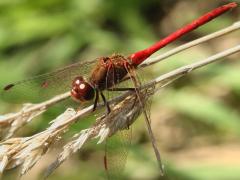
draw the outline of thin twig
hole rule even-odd
[[[10,113],[2,116],[0,120],[0,130],[3,131],[7,132],[5,136],[5,140],[6,139],[12,136],[19,128],[23,126],[27,123],[47,110],[47,108],[52,106],[57,103],[66,99],[69,98],[70,94],[70,92],[69,92],[62,94],[55,97],[51,99],[41,103],[37,104],[33,104],[27,103],[29,104],[24,104],[22,109],[18,112],[14,113]]]
[[[177,47],[171,50],[167,51],[167,52],[156,57],[148,58],[145,62],[140,65],[140,67],[145,67],[151,65],[152,65],[161,61],[167,58],[183,51],[200,44],[208,41],[219,37],[235,31],[240,29],[240,21],[233,23],[232,25],[220,30],[213,33],[200,38],[190,42]]]
[[[172,78],[175,76],[184,75],[196,69],[200,68],[209,64],[217,61],[222,60],[222,58],[229,56],[233,54],[238,53],[240,52],[240,45],[238,45],[234,47],[219,53],[209,57],[205,59],[189,65],[187,65],[172,71],[161,76],[155,79],[156,83],[160,83],[168,79],[168,78]]]

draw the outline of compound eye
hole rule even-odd
[[[77,85],[77,86],[81,84],[83,82],[85,82],[82,76],[79,76],[77,77],[73,80],[72,85],[73,86]]]
[[[79,89],[79,94],[81,94],[82,98],[86,101],[92,100],[94,97],[95,93],[94,89],[90,84],[86,82],[82,82],[81,84],[80,82]]]
[[[95,95],[95,91],[93,87],[81,77],[76,77],[73,82],[72,85],[73,85],[72,87],[71,94],[73,98],[79,101],[88,101],[93,99]]]

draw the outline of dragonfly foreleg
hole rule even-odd
[[[93,109],[92,111],[94,112],[96,110],[98,101],[99,101],[99,91],[97,88],[95,92],[95,97]]]
[[[103,93],[102,92],[101,90],[100,93],[100,94],[104,103],[104,105],[105,105],[107,109],[107,110],[108,115],[111,111],[109,104],[106,99]]]
[[[110,89],[106,89],[109,91],[135,91],[135,88],[112,88]]]

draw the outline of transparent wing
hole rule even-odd
[[[129,126],[138,118],[142,111],[145,118],[146,118],[148,128],[150,136],[154,149],[155,153],[159,154],[153,134],[150,125],[150,109],[151,101],[150,97],[154,91],[154,87],[145,89],[135,92],[139,95],[133,95],[131,99],[125,100],[124,99],[125,103],[120,103],[115,106],[119,107],[119,110],[114,113],[115,109],[109,114],[109,118],[115,123],[110,127],[115,127],[118,131],[118,133],[113,135],[114,136],[108,139],[106,145],[105,168],[107,170],[107,174],[109,179],[118,179],[125,178],[121,176],[127,159],[127,155],[130,143],[129,138],[131,134],[126,134],[127,130],[119,130],[120,129],[125,128],[126,124]],[[115,114],[115,116],[111,116],[111,113]],[[139,98],[140,100],[142,102],[139,102]]]
[[[70,90],[73,79],[77,76],[82,76],[86,78],[90,75],[91,71],[97,60],[88,61],[77,63],[71,65],[53,72],[33,77],[28,79],[13,83],[11,83],[1,88],[1,99],[6,100],[4,101],[19,103],[32,102],[32,103],[46,100],[59,94],[64,93]]]
[[[145,122],[147,127],[148,133],[153,149],[159,166],[161,176],[162,174],[163,176],[164,172],[160,154],[154,134],[152,130],[151,123],[151,115],[150,110],[151,102],[151,98],[154,92],[155,88],[156,87],[148,88],[150,89],[138,90],[137,87],[139,87],[141,84],[140,77],[138,76],[134,70],[130,70],[132,75],[130,78],[132,81],[134,85],[134,87],[136,87],[136,93],[140,107],[142,110]],[[143,79],[142,80],[143,82]]]
[[[118,132],[111,137],[107,139],[106,145],[105,164],[105,168],[107,173],[108,179],[124,179],[123,172],[127,159],[128,152],[131,144],[131,134],[132,134],[130,125],[136,120],[142,111],[142,109],[139,105],[137,96],[133,95],[130,99],[123,100],[123,105],[121,102],[115,106],[120,108],[113,108],[111,113],[109,115],[108,119],[113,119],[114,125],[112,126],[118,129]],[[130,79],[114,85],[111,89],[126,89],[130,88],[132,89],[140,85],[141,81],[139,80],[130,78]],[[149,102],[145,102],[149,100],[146,92],[139,95],[143,96],[143,102],[147,103],[144,108],[148,109],[150,104]],[[120,92],[116,91],[107,91],[107,97],[109,98],[115,94],[115,95]],[[127,123],[130,129],[129,130],[123,129],[125,130],[119,130],[123,128],[122,122]],[[138,85],[134,83],[135,80],[137,80]],[[137,78],[136,74],[134,74],[134,78]],[[133,75],[130,71],[129,74]]]
[[[122,130],[113,136],[107,139],[105,147],[105,152],[104,163],[105,169],[107,173],[108,179],[122,179],[119,177],[122,177],[124,168],[127,161],[127,158],[129,150],[131,144],[132,132],[131,128],[127,129],[129,130]]]

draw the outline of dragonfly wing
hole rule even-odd
[[[161,159],[160,151],[159,151],[155,137],[151,127],[150,118],[150,114],[148,114],[148,111],[144,110],[143,109],[144,118],[146,123],[149,136],[154,152],[159,166],[161,175],[164,175],[164,171],[163,166]]]
[[[108,179],[120,179],[121,175],[122,176],[124,168],[126,163],[129,150],[131,144],[132,132],[131,128],[127,129],[129,130],[121,130],[111,137],[107,139],[105,146],[104,166],[107,173]]]
[[[15,83],[11,83],[1,88],[1,98],[6,101],[11,102],[22,103],[31,102],[31,103],[43,101],[60,94],[71,90],[71,86],[73,79],[77,76],[82,76],[86,78],[90,75],[92,66],[93,67],[96,62],[96,59],[92,61],[89,61],[77,63],[71,65],[53,72],[44,74],[42,75],[36,76],[32,78],[20,81]]]
[[[143,90],[139,90],[138,87],[142,85],[141,84],[145,80],[140,78],[134,69],[129,69],[129,76],[131,80],[134,87],[135,87],[135,91],[137,96],[138,101],[143,113],[149,136],[154,152],[159,165],[161,175],[163,175],[164,174],[163,167],[161,160],[160,151],[159,151],[155,137],[151,127],[151,115],[150,111],[151,107],[151,95],[153,94],[155,87]]]

